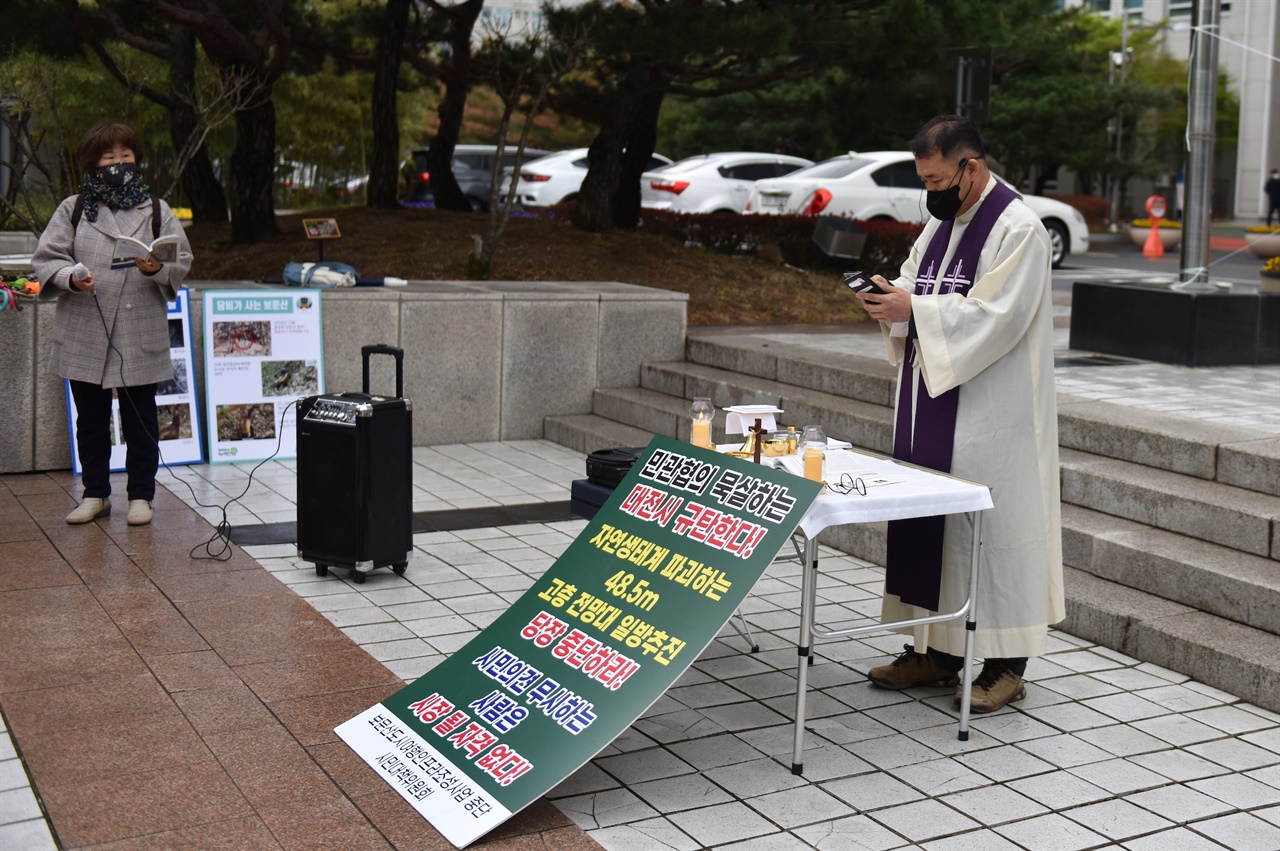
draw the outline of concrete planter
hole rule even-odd
[[[1280,294],[1280,274],[1262,272],[1260,275],[1260,292]]]
[[[1248,251],[1259,258],[1266,259],[1276,256],[1280,256],[1280,231],[1269,233],[1256,233],[1246,232],[1245,237]]]
[[[1162,228],[1158,232],[1163,247],[1166,251],[1178,246],[1182,235],[1182,230],[1178,228]],[[1138,227],[1130,226],[1129,231],[1130,238],[1136,246],[1140,248],[1144,247],[1150,232],[1150,227]]]

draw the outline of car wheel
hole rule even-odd
[[[1051,248],[1052,268],[1060,267],[1068,251],[1069,243],[1069,234],[1065,225],[1057,220],[1050,219],[1043,222],[1050,240]]]
[[[467,196],[467,201],[472,212],[486,212],[487,205],[481,200],[472,196]]]

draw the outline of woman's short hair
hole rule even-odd
[[[141,139],[129,126],[119,123],[100,123],[87,131],[80,143],[76,155],[77,163],[84,174],[92,173],[97,167],[102,155],[117,145],[127,148],[133,152],[136,161],[140,162],[145,158]]]

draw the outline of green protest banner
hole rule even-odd
[[[817,482],[657,436],[605,504],[550,570],[502,615],[454,655],[399,692],[336,728],[337,734],[459,849],[488,832],[573,773],[640,717],[688,667],[717,634],[791,535],[821,488]]]

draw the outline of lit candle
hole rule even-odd
[[[691,425],[691,443],[695,445],[708,448],[712,448],[711,439],[711,422],[694,420]]]

